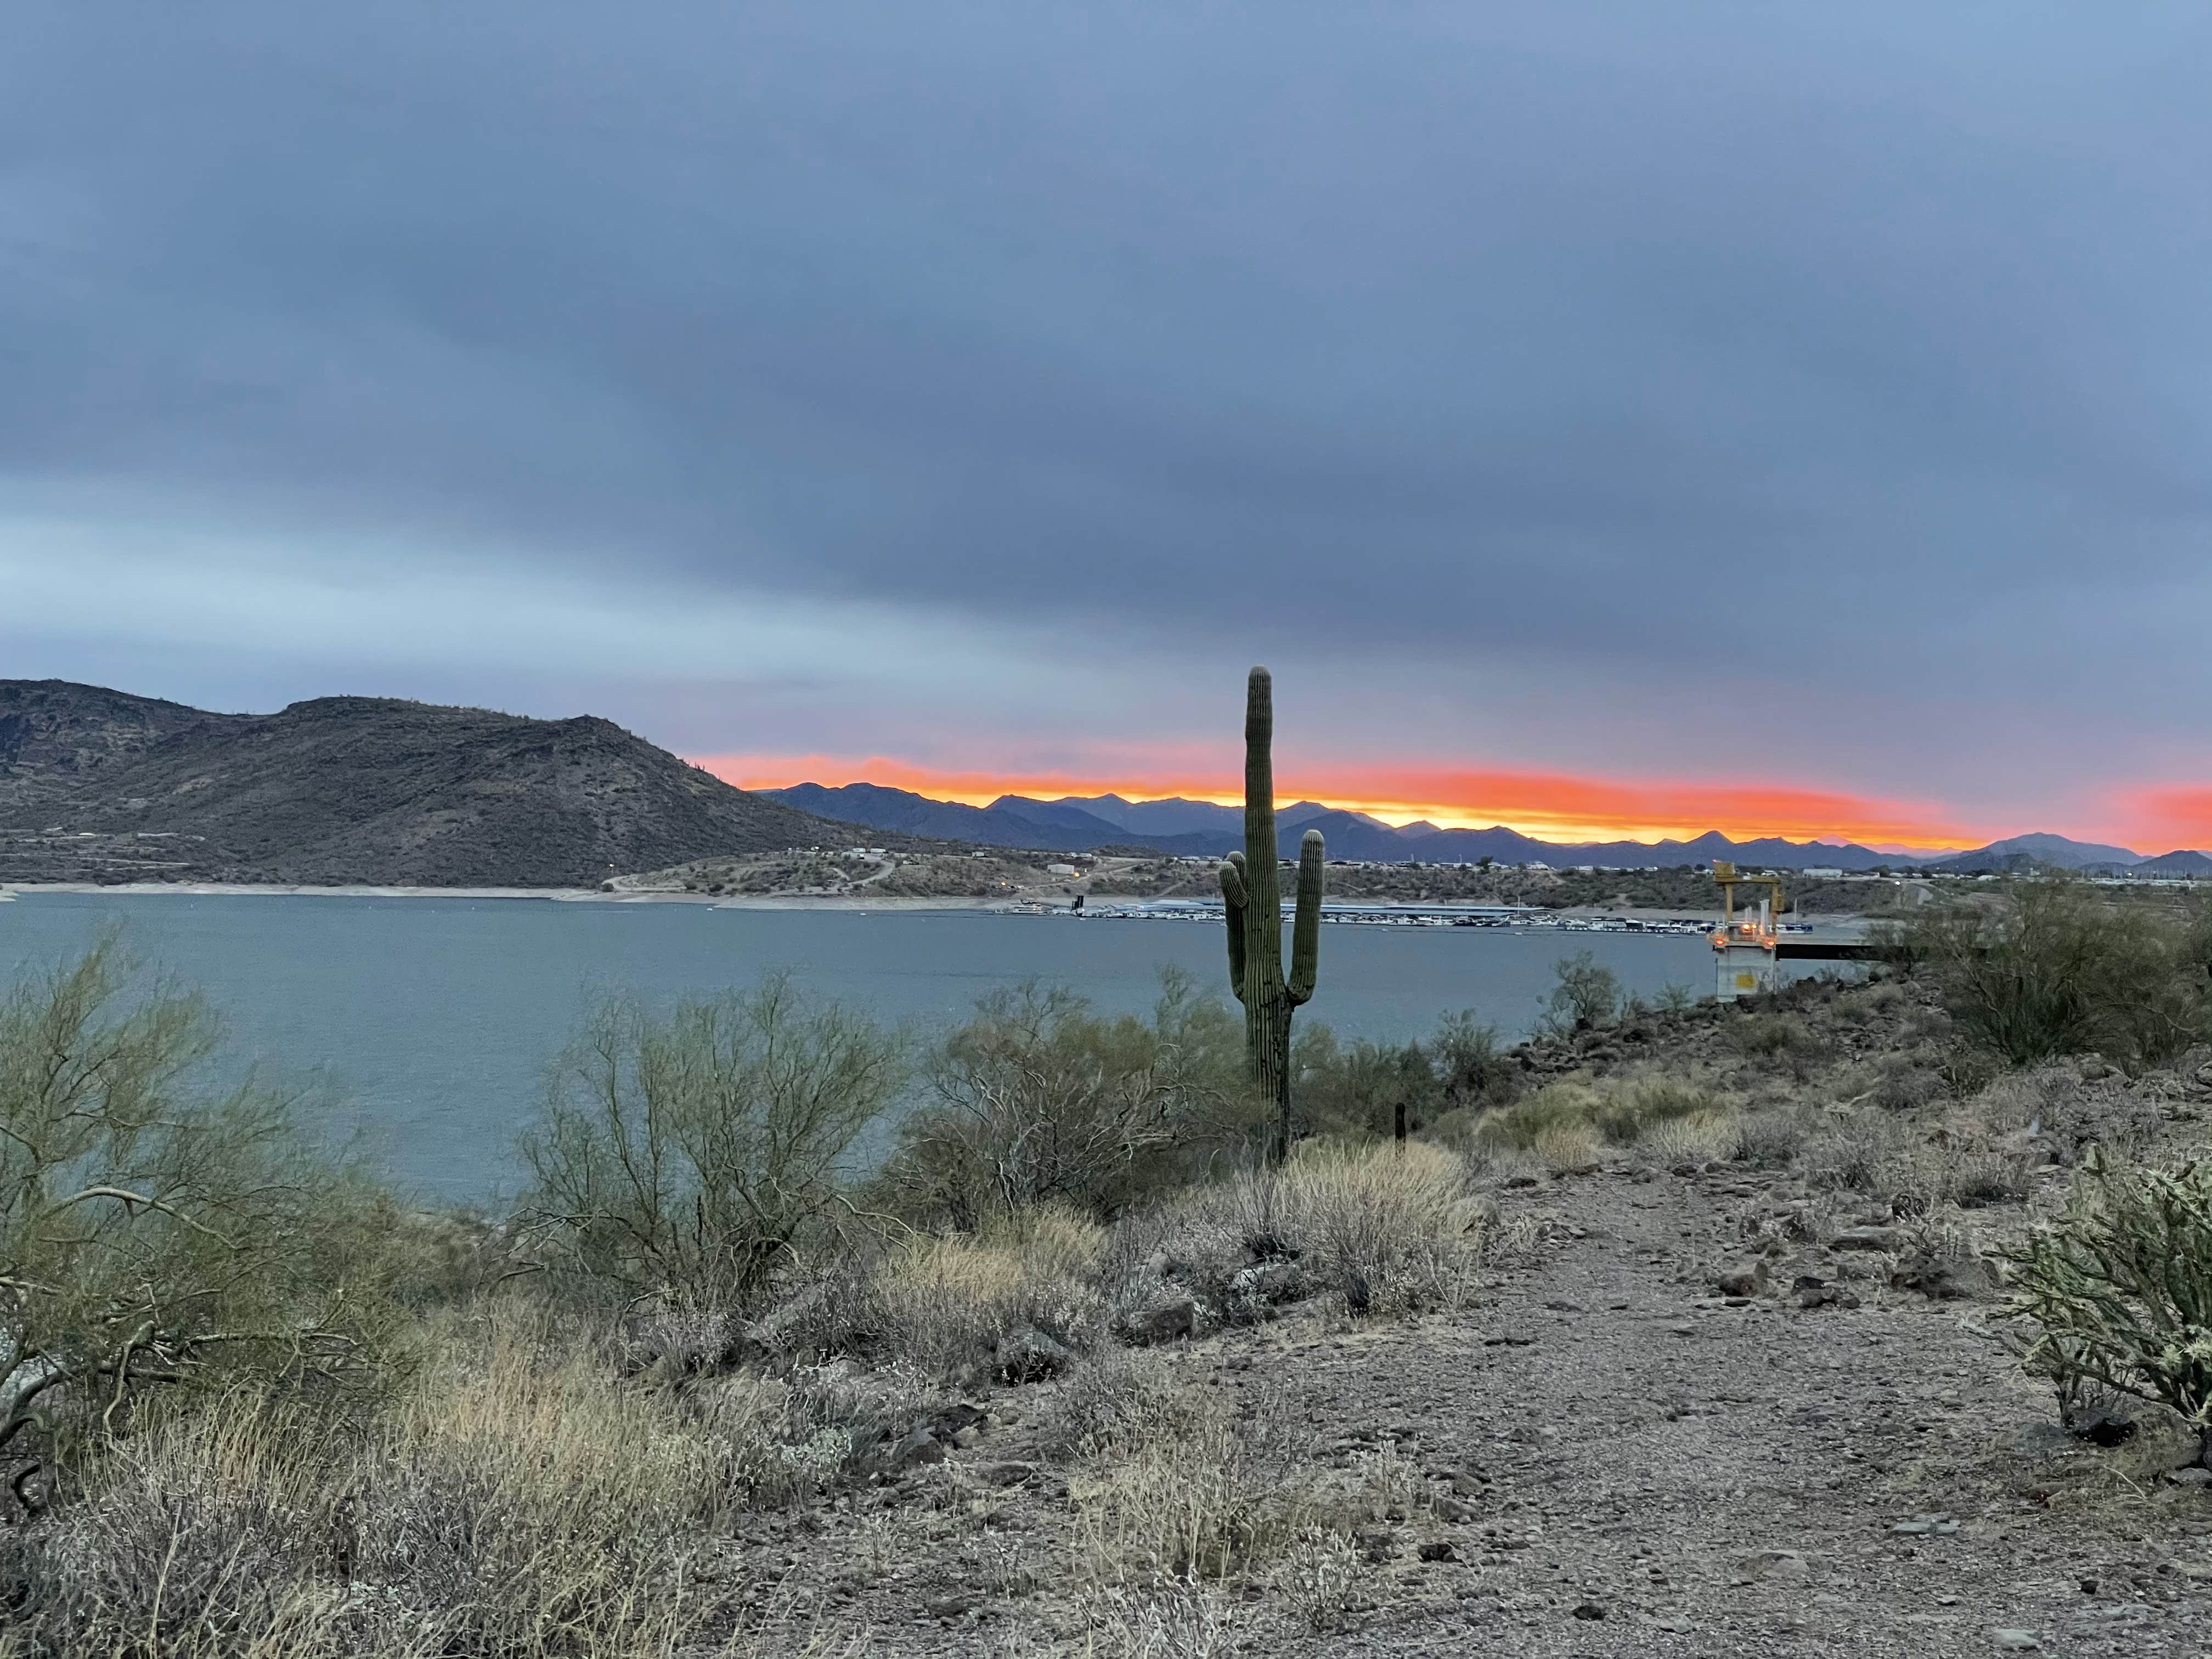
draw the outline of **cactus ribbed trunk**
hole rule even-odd
[[[1324,865],[1323,838],[1311,830],[1302,838],[1289,978],[1283,972],[1281,909],[1272,771],[1272,682],[1267,669],[1255,666],[1249,678],[1246,721],[1245,848],[1221,866],[1232,989],[1245,1006],[1248,1070],[1261,1096],[1274,1107],[1276,1121],[1272,1154],[1279,1159],[1287,1152],[1291,1135],[1290,1044],[1292,1012],[1311,997],[1316,978],[1318,933]]]

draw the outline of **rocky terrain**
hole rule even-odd
[[[747,1600],[767,1651],[832,1638],[896,1654],[1334,1655],[1754,1656],[2203,1655],[2212,1648],[2212,1475],[2185,1469],[2191,1438],[2154,1408],[2106,1404],[2063,1425],[2050,1388],[2025,1375],[1999,1320],[2004,1249],[2062,1200],[2087,1144],[2179,1152],[2202,1146],[2212,1115],[2212,1055],[2130,1080],[2093,1056],[2002,1077],[1945,1076],[1943,1016],[1917,987],[1807,984],[1761,1008],[1657,1011],[1511,1051],[1510,1063],[1574,1089],[1667,1078],[1727,1092],[1742,1113],[1723,1145],[1658,1126],[1625,1146],[1570,1135],[1480,1157],[1485,1218],[1464,1283],[1394,1315],[1358,1308],[1291,1263],[1255,1254],[1230,1289],[1165,1260],[1149,1303],[1116,1324],[1130,1350],[1081,1359],[1027,1332],[902,1430],[885,1430],[867,1480],[818,1507],[756,1514],[732,1546],[756,1577]],[[1196,1582],[1164,1573],[1163,1540],[1128,1518],[1126,1464],[1069,1445],[1103,1388],[1224,1425],[1222,1440],[1192,1435],[1164,1460],[1163,1508],[1189,1487],[1253,1518],[1295,1488],[1328,1524]]]
[[[542,720],[363,696],[316,699],[266,715],[221,714],[65,682],[0,681],[0,881],[189,881],[573,887],[705,856],[849,842],[853,831],[732,787],[602,719]]]

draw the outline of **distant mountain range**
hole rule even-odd
[[[848,842],[851,830],[734,787],[603,719],[533,720],[487,711],[359,696],[315,698],[266,715],[214,714],[153,698],[59,681],[0,680],[0,881],[180,879],[333,884],[571,887],[717,854]]]
[[[1445,830],[1422,821],[1398,828],[1364,814],[1303,801],[1278,809],[1278,842],[1284,857],[1293,856],[1306,829],[1322,830],[1331,857],[1364,861],[1474,862],[1486,856],[1509,864],[1675,866],[1729,859],[1753,867],[1863,871],[1875,868],[1940,867],[1974,872],[2054,866],[2095,873],[2124,870],[2146,874],[2212,874],[2212,856],[2188,850],[2152,858],[2126,849],[2033,833],[1935,860],[1916,860],[1857,846],[1761,837],[1741,842],[1710,831],[1689,840],[1554,844],[1504,828]],[[832,788],[809,783],[759,792],[816,816],[889,831],[1021,848],[1081,852],[1125,845],[1181,855],[1219,856],[1243,845],[1242,809],[1182,798],[1135,803],[1115,794],[1046,800],[1006,794],[984,807],[937,800],[908,791],[860,782]]]

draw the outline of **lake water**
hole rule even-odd
[[[517,1184],[514,1139],[539,1099],[541,1075],[594,996],[629,991],[656,1008],[787,966],[812,991],[866,1009],[881,1020],[938,1029],[960,1019],[986,991],[1036,975],[1079,988],[1103,1012],[1142,1011],[1152,1002],[1161,964],[1182,964],[1225,995],[1225,951],[1218,924],[939,912],[867,913],[721,909],[699,905],[434,898],[24,893],[0,905],[0,980],[70,956],[112,926],[138,958],[205,991],[222,1013],[234,1061],[252,1060],[315,1088],[335,1127],[358,1131],[398,1180],[426,1195],[453,1200],[493,1200]],[[1488,928],[1386,928],[1332,925],[1322,929],[1320,986],[1300,1020],[1325,1020],[1343,1035],[1400,1041],[1428,1034],[1443,1012],[1465,1008],[1516,1037],[1534,1024],[1559,957],[1587,947],[1632,991],[1650,995],[1674,981],[1710,994],[1712,957],[1704,939]]]

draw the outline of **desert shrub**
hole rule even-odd
[[[472,1337],[449,1331],[441,1358],[404,1395],[367,1414],[334,1415],[290,1393],[244,1387],[200,1409],[167,1409],[90,1462],[70,1504],[11,1539],[0,1568],[23,1654],[474,1654],[514,1658],[671,1650],[726,1621],[736,1587],[696,1570],[715,1522],[742,1490],[742,1465],[758,1448],[703,1431],[670,1393],[628,1386],[583,1344],[509,1322]]]
[[[1657,1163],[1726,1161],[1740,1156],[1745,1146],[1741,1123],[1732,1115],[1708,1114],[1696,1116],[1668,1119],[1655,1123],[1637,1139],[1639,1149]]]
[[[1345,1043],[1326,1024],[1310,1024],[1298,1028],[1292,1055],[1294,1104],[1304,1133],[1326,1136],[1370,1133],[1396,1137],[1423,1131],[1445,1114],[1480,1105],[1509,1103],[1519,1091],[1521,1071],[1509,1058],[1496,1028],[1480,1023],[1472,1010],[1445,1015],[1431,1040],[1390,1046],[1359,1038]]]
[[[252,1082],[219,1094],[200,1086],[216,1039],[213,1019],[198,1000],[164,988],[130,999],[127,966],[110,943],[69,964],[23,981],[0,1000],[0,1453],[41,1430],[119,1428],[145,1389],[256,1376],[338,1384],[372,1382],[392,1326],[392,1260],[384,1249],[395,1212],[302,1140],[279,1093]]]
[[[2039,1227],[2009,1259],[2014,1271],[2006,1314],[2033,1328],[2023,1356],[2031,1371],[2052,1380],[2064,1397],[2087,1382],[2166,1406],[2198,1435],[2197,1462],[2212,1466],[2212,1160],[2198,1160],[2172,1170],[2123,1164],[2094,1152],[2085,1164],[2069,1207],[2056,1222]]]
[[[1204,1412],[1204,1399],[1182,1382],[1173,1363],[1155,1351],[1108,1350],[1075,1370],[1060,1387],[1038,1432],[1041,1450],[1057,1461],[1129,1455],[1154,1442],[1182,1440],[1196,1431]]]
[[[1479,1231],[1482,1211],[1470,1192],[1466,1164],[1447,1149],[1419,1142],[1373,1144],[1316,1141],[1302,1144],[1279,1168],[1251,1171],[1230,1184],[1226,1194],[1247,1239],[1273,1241],[1279,1250],[1297,1255],[1311,1274],[1342,1291],[1355,1308],[1407,1306],[1453,1293],[1455,1275]]]
[[[1677,1079],[1607,1079],[1595,1084],[1554,1081],[1507,1108],[1485,1115],[1476,1126],[1476,1137],[1494,1146],[1532,1152],[1562,1167],[1580,1167],[1597,1160],[1605,1145],[1631,1146],[1661,1125],[1705,1124],[1707,1134],[1717,1137],[1731,1111],[1717,1096]],[[1572,1148],[1583,1163],[1566,1162]]]
[[[1805,1157],[1808,1180],[1817,1188],[1859,1193],[1878,1200],[1899,1216],[1923,1215],[1947,1205],[1967,1207],[2019,1200],[2031,1191],[2036,1160],[2022,1146],[2007,1143],[1983,1126],[1965,1120],[1929,1132],[1917,1131],[1877,1112],[1853,1112],[1832,1122],[1808,1143]]]
[[[1077,1503],[1077,1562],[1082,1572],[1098,1582],[1128,1583],[1218,1578],[1266,1567],[1303,1535],[1318,1530],[1342,1533],[1410,1510],[1417,1501],[1418,1473],[1396,1452],[1371,1453],[1344,1468],[1317,1468],[1289,1441],[1282,1412],[1265,1409],[1243,1418],[1231,1416],[1218,1395],[1194,1396],[1194,1404],[1177,1419],[1176,1430],[1110,1452],[1070,1473],[1070,1490]]]
[[[1222,1591],[1188,1581],[1173,1581],[1139,1590],[1117,1586],[1096,1588],[1082,1598],[1081,1607],[1087,1632],[1085,1659],[1214,1659],[1232,1650],[1234,1625]]]
[[[1445,1109],[1508,1103],[1519,1092],[1522,1073],[1510,1058],[1496,1027],[1480,1022],[1472,1010],[1445,1015],[1428,1048],[1434,1059]]]
[[[1783,1013],[1751,1014],[1736,1022],[1730,1034],[1734,1045],[1744,1054],[1753,1057],[1778,1057],[1802,1052],[1814,1046],[1811,1037],[1800,1021]]]
[[[930,1101],[902,1122],[897,1148],[878,1181],[886,1200],[925,1224],[963,1230],[1052,1199],[1099,1214],[1200,1169],[1206,1157],[1247,1146],[1264,1118],[1244,1079],[1242,1026],[1218,999],[1201,994],[1188,975],[1168,969],[1151,1018],[1100,1018],[1075,993],[1033,982],[985,998],[974,1018],[951,1035],[926,1067]]]
[[[1591,951],[1584,950],[1554,963],[1555,983],[1547,998],[1538,1029],[1553,1036],[1565,1036],[1579,1030],[1596,1028],[1613,1024],[1626,1003],[1617,975],[1598,963]]]
[[[1737,1156],[1750,1163],[1763,1165],[1784,1165],[1798,1159],[1812,1132],[1806,1116],[1797,1109],[1778,1109],[1747,1113],[1736,1122]]]
[[[1106,1230],[1064,1206],[1047,1205],[994,1218],[979,1234],[910,1237],[890,1247],[864,1297],[865,1317],[878,1332],[879,1352],[939,1374],[950,1374],[979,1360],[998,1338],[1022,1325],[1033,1325],[1061,1341],[1089,1346],[1108,1311],[1094,1279]]]
[[[771,1273],[837,1206],[838,1182],[855,1139],[897,1098],[908,1074],[902,1041],[848,1011],[804,999],[784,973],[767,975],[752,991],[680,1005],[667,1019],[654,1018],[632,1000],[613,1000],[597,1010],[551,1077],[541,1119],[522,1143],[535,1182],[523,1215],[557,1245],[563,1265],[586,1279],[687,1307],[743,1306],[755,1299]]]
[[[1942,906],[1889,930],[1891,949],[1934,977],[1954,1022],[1965,1039],[2017,1066],[2067,1054],[2096,1050],[2134,1068],[2172,1059],[2212,1030],[2212,1004],[2193,918],[2145,904],[2108,901],[2078,878],[2048,875],[2008,883],[2000,903]]]

